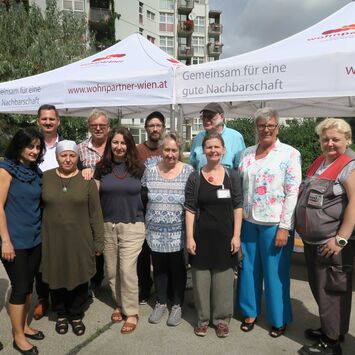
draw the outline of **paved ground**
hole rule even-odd
[[[54,331],[55,318],[51,312],[49,316],[37,321],[33,320],[31,324],[45,333],[46,339],[36,343],[41,354],[52,355],[71,354],[93,354],[97,355],[116,354],[124,355],[167,354],[173,355],[177,354],[192,355],[236,354],[261,355],[295,354],[305,341],[303,334],[303,328],[311,326],[318,326],[317,310],[306,281],[303,255],[294,253],[292,272],[292,300],[294,316],[294,321],[289,327],[286,335],[277,339],[271,338],[268,334],[269,325],[265,321],[265,317],[261,316],[257,325],[251,333],[243,333],[239,330],[240,320],[233,319],[230,326],[231,334],[227,339],[220,339],[216,337],[214,330],[210,328],[208,335],[204,338],[197,337],[193,334],[194,314],[191,291],[187,291],[184,309],[184,322],[177,327],[173,328],[166,326],[166,317],[159,325],[150,325],[147,320],[152,309],[152,305],[141,306],[141,311],[139,326],[134,333],[127,335],[120,335],[121,324],[111,324],[110,320],[111,310],[110,294],[107,286],[103,288],[94,300],[87,312],[84,320],[88,330],[83,337],[77,337],[70,330],[67,335],[60,336]],[[19,354],[12,349],[11,328],[4,306],[8,293],[9,283],[4,270],[0,265],[0,339],[5,347],[1,354]],[[350,334],[346,335],[346,340],[343,346],[343,355],[350,355],[355,353],[355,313],[351,318]]]

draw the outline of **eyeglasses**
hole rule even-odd
[[[107,124],[90,124],[90,128],[93,129],[97,128],[102,129],[106,128],[107,126]]]
[[[202,112],[200,116],[201,119],[204,120],[212,121],[215,117],[218,114],[214,112]]]
[[[146,126],[147,128],[152,129],[157,128],[159,129],[163,127],[163,124],[150,124]]]
[[[278,126],[278,124],[268,124],[270,125],[263,124],[259,124],[255,127],[257,127],[257,130],[262,131],[266,129],[268,129],[270,131],[274,131]]]

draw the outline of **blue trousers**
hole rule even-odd
[[[275,236],[278,229],[278,225],[258,225],[244,220],[242,226],[241,239],[241,243],[244,256],[242,269],[238,280],[237,301],[237,308],[245,317],[256,317],[260,314],[261,302],[264,281],[265,298],[268,322],[273,326],[280,327],[292,321],[292,314],[290,298],[290,274],[291,254],[293,249],[294,237],[289,237],[288,244],[281,248],[275,247],[274,242]]]

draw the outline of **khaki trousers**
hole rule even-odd
[[[122,309],[123,314],[127,316],[138,314],[138,292],[137,261],[140,252],[145,238],[145,228],[143,222],[129,223],[122,223],[114,224],[107,221],[104,225],[105,234],[104,247],[104,253],[106,273],[111,290],[118,307]]]
[[[216,326],[220,323],[228,325],[232,317],[233,313],[234,279],[234,272],[232,267],[222,271],[213,269],[202,270],[192,267],[191,271],[193,283],[193,291],[195,307],[197,312],[197,322],[198,326],[208,325],[211,321],[214,326]]]

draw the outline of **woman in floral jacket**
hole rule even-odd
[[[241,242],[244,255],[243,266],[239,280],[237,305],[240,311],[245,317],[241,325],[241,330],[247,332],[252,330],[260,312],[261,296],[264,282],[265,295],[268,321],[272,326],[269,334],[273,337],[277,337],[285,333],[287,323],[291,322],[292,316],[290,298],[290,278],[289,274],[291,253],[293,248],[293,238],[289,237],[289,232],[293,227],[293,215],[297,199],[298,191],[301,180],[301,164],[300,153],[291,146],[281,143],[277,138],[279,130],[278,113],[270,108],[264,108],[257,111],[255,115],[255,124],[258,141],[257,145],[248,148],[242,153],[239,170],[241,176],[244,200]]]

